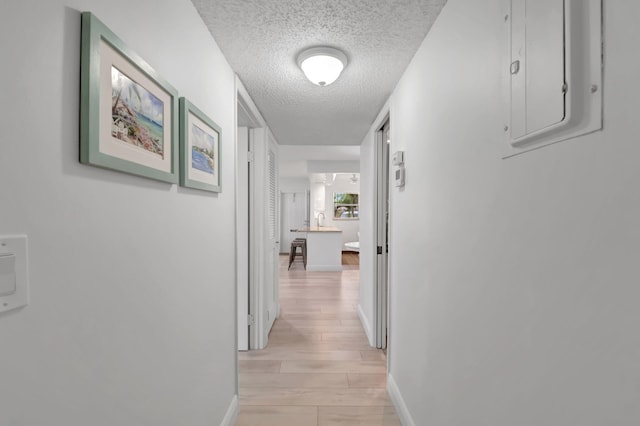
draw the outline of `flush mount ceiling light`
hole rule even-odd
[[[298,56],[297,61],[298,65],[302,70],[308,79],[313,83],[320,86],[326,86],[334,82],[340,75],[347,63],[347,57],[343,52],[337,49],[329,47],[314,47],[301,52]]]

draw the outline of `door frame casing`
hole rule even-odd
[[[240,339],[239,326],[248,326],[249,331],[248,346],[249,350],[263,347],[262,329],[259,323],[260,316],[257,308],[263,305],[259,280],[261,260],[259,255],[263,250],[255,250],[259,242],[255,239],[260,222],[265,220],[261,214],[261,208],[256,216],[256,203],[255,196],[257,192],[254,184],[256,175],[255,164],[255,153],[239,153],[237,149],[243,149],[243,145],[238,143],[236,131],[235,158],[236,165],[235,176],[236,189],[235,196],[236,275],[236,307],[237,311],[236,334]],[[253,146],[264,146],[267,140],[264,136],[268,130],[265,121],[238,76],[236,75],[235,81],[236,89],[236,130],[238,126],[238,107],[242,110],[243,115],[249,122],[249,139],[248,144],[250,152],[254,150]],[[248,167],[250,175],[249,187],[239,188],[239,173],[247,170],[246,163],[239,165],[238,160],[244,161],[248,160]],[[248,226],[248,241],[240,240],[239,226]],[[249,212],[240,212],[239,206],[246,205],[239,201],[244,198],[249,200]],[[247,294],[252,302],[240,300],[239,294]],[[247,281],[240,282],[238,278],[247,276]],[[242,273],[238,268],[247,268],[246,274]],[[247,292],[239,291],[241,287],[249,288]],[[254,318],[253,324],[248,321],[249,315]],[[241,315],[247,321],[240,321]],[[246,261],[240,261],[244,257]]]
[[[250,140],[250,128],[238,125],[236,141],[236,212],[235,216],[236,224],[235,236],[236,240],[236,281],[237,289],[236,293],[237,301],[237,340],[238,350],[249,350],[250,329],[249,312],[249,281],[250,277],[249,240],[250,233],[249,224],[249,170],[248,155]]]
[[[390,112],[386,112],[378,123],[375,134],[375,148],[374,153],[376,184],[375,199],[375,237],[377,253],[375,257],[376,261],[375,275],[376,279],[374,292],[375,344],[377,348],[386,349],[388,340],[389,304],[389,251],[389,232],[388,225],[390,189],[389,182],[389,153],[390,147],[384,138],[384,128],[390,124]]]

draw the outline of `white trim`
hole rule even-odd
[[[266,122],[262,116],[259,110],[253,101],[247,90],[237,74],[236,75],[236,91],[238,95],[238,104],[242,107],[244,111],[254,123],[252,127],[257,128],[266,127]]]
[[[236,285],[248,286],[249,297],[258,300],[255,292],[259,282],[257,276],[257,253],[261,253],[262,249],[256,252],[255,246],[258,241],[254,238],[250,241],[251,259],[254,264],[247,265],[243,262],[238,261],[238,249],[245,247],[246,241],[239,241],[238,225],[239,197],[251,197],[250,205],[254,206],[253,192],[255,183],[249,182],[252,191],[251,195],[244,192],[240,194],[238,173],[240,168],[236,166],[234,176],[235,188],[235,248],[236,252],[235,261],[235,275]],[[234,115],[235,127],[235,141],[234,156],[236,165],[240,157],[237,151],[238,145],[238,116],[237,109],[241,108],[250,121],[249,132],[249,148],[254,144],[252,140],[257,133],[261,134],[264,132],[255,132],[265,128],[266,124],[258,109],[237,74],[235,78],[236,100],[236,107]],[[256,320],[255,326],[249,328],[249,349],[261,349],[260,343],[258,324],[259,317],[256,312],[248,312],[245,302],[238,297],[238,287],[236,293],[236,314],[246,318],[247,314],[252,314]],[[248,267],[248,282],[237,282],[240,275],[239,267]],[[251,238],[255,233],[256,227],[254,214],[250,213],[248,219],[251,223],[248,233]],[[255,179],[256,170],[251,169],[251,179]],[[239,336],[238,328],[238,322],[236,319],[236,336]],[[246,159],[247,153],[243,153],[242,160]],[[248,167],[254,168],[254,161]],[[236,382],[236,391],[239,386]]]
[[[254,317],[256,328],[252,328],[250,350],[265,349],[268,341],[268,336],[265,332],[266,327],[267,315],[265,308],[265,251],[266,221],[266,187],[268,131],[266,127],[251,129],[252,138],[250,138],[251,149],[254,154],[254,159],[251,163],[252,170],[251,177],[251,221],[254,229],[250,230],[251,245],[252,270],[250,277],[251,282],[250,289],[250,297],[251,303],[250,312]]]
[[[388,300],[390,277],[389,271],[390,265],[389,250],[384,251],[385,247],[389,248],[391,234],[390,225],[391,195],[389,177],[389,158],[390,148],[387,142],[383,139],[385,130],[391,123],[390,110],[388,115],[378,125],[374,134],[375,142],[374,156],[375,160],[375,180],[376,184],[375,197],[376,201],[375,210],[375,246],[384,249],[375,256],[376,266],[375,270],[374,305],[374,325],[375,347],[383,349],[387,349],[388,333]],[[388,135],[390,138],[390,129]]]
[[[396,383],[391,374],[388,374],[387,379],[387,391],[391,400],[395,407],[397,413],[403,426],[415,426],[416,424],[413,420]]]
[[[229,406],[227,411],[220,425],[221,426],[231,426],[235,425],[239,414],[239,409],[238,396],[234,395]]]
[[[329,272],[338,272],[343,271],[343,270],[342,266],[338,265],[339,266],[333,265],[310,265],[308,264],[306,268],[307,271]]]
[[[364,312],[360,303],[358,305],[358,314],[362,325],[368,340],[370,346],[375,347],[375,342],[373,338],[373,331],[369,322],[369,321],[364,313]]]

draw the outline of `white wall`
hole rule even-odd
[[[0,315],[0,423],[10,426],[129,425],[219,425],[235,394],[235,315],[234,232],[233,142],[234,138],[234,75],[189,1],[113,0],[108,2],[84,0],[4,0],[0,20],[1,81],[5,82],[0,107],[0,234],[26,233],[29,237],[31,304],[24,309]],[[221,126],[223,146],[222,192],[215,195],[79,164],[79,104],[80,14],[82,10],[92,11],[175,87]]]
[[[502,161],[503,124],[501,87],[504,14],[499,1],[449,0],[391,97],[391,151],[405,150],[406,188],[391,190],[391,313],[390,376],[407,408],[405,422],[420,425],[489,425],[496,426],[575,425],[588,426],[640,424],[640,355],[639,262],[640,244],[639,135],[640,87],[636,84],[640,69],[639,55],[633,55],[640,43],[636,19],[640,14],[640,3],[620,0],[605,1],[605,130]],[[363,145],[363,161],[371,161],[369,145]],[[363,183],[371,168],[363,167]]]
[[[308,173],[323,173],[321,174],[330,173],[359,173],[359,168],[360,164],[359,161],[331,160],[308,160],[307,165]]]
[[[309,188],[309,180],[306,178],[291,178],[279,177],[279,187],[281,192],[285,193],[289,193],[306,192]]]
[[[309,219],[306,215],[307,209],[307,190],[309,190],[309,180],[305,178],[291,178],[279,177],[279,183],[281,194],[281,202],[280,253],[289,253],[291,241],[297,237],[304,237],[306,234],[290,233],[291,227],[305,227],[305,222]],[[295,220],[299,212],[301,208],[303,219],[301,222]],[[292,201],[294,196],[296,197],[295,203]],[[299,222],[299,226],[294,224]]]
[[[324,181],[316,181],[312,180],[310,183],[310,213],[309,211],[310,226],[324,226],[324,222],[326,221],[326,217],[323,220],[320,216],[320,212],[326,216],[326,192]]]

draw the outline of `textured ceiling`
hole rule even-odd
[[[277,139],[281,145],[356,145],[360,143],[447,0],[192,0],[195,6],[232,67],[237,73]],[[327,87],[315,86],[307,80],[296,64],[296,57],[303,49],[319,45],[333,46],[345,52],[349,61],[339,80]]]

